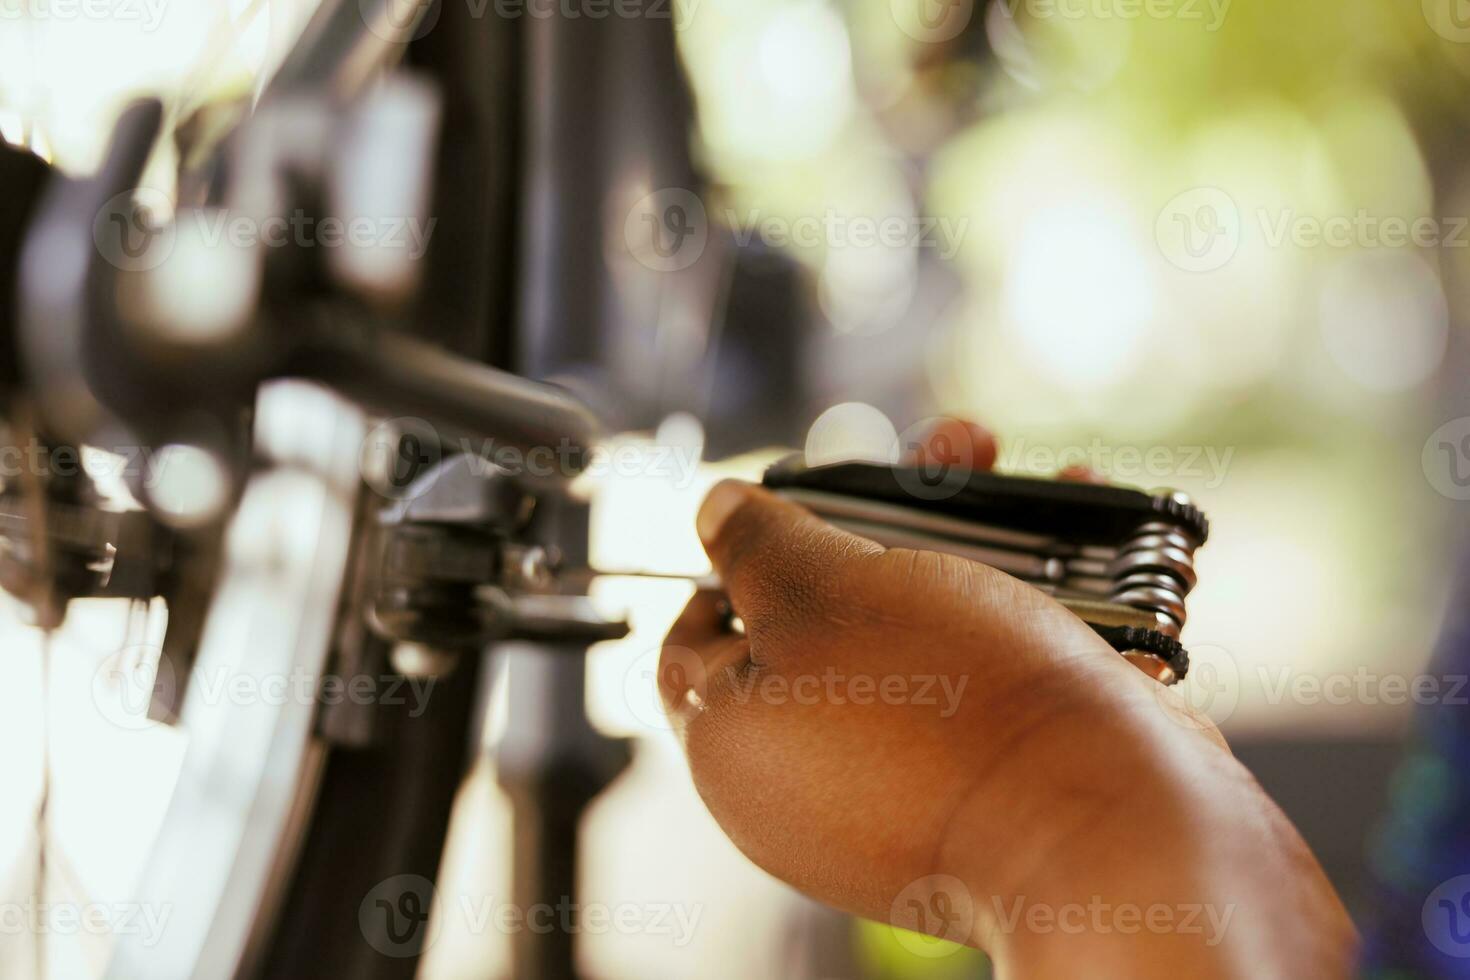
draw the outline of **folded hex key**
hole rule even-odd
[[[853,462],[810,467],[797,455],[769,467],[762,481],[767,488],[845,529],[883,545],[948,553],[978,561],[1014,576],[1055,597],[1133,663],[1166,685],[1185,679],[1190,660],[1178,637],[1186,619],[1185,598],[1197,582],[1192,555],[1208,538],[1208,519],[1181,493],[1151,494],[1125,487],[1008,476],[949,467],[895,466]]]

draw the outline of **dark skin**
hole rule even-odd
[[[680,726],[696,788],[723,829],[752,861],[820,901],[867,918],[921,929],[986,950],[1004,977],[1341,977],[1350,975],[1358,939],[1342,904],[1295,828],[1229,751],[1218,731],[1101,641],[1088,627],[1044,594],[988,566],[937,553],[880,548],[752,485],[727,480],[710,492],[697,528],[746,635],[729,632],[720,595],[696,594],[668,637],[658,679],[666,705]],[[962,439],[974,466],[991,467],[995,441],[979,427],[955,422],[944,426],[919,452],[946,453]]]

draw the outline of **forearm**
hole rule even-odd
[[[1204,733],[1187,730],[1161,715],[1138,712],[1115,722],[1130,732],[1089,729],[1089,735],[1120,746],[1112,764],[1104,770],[1078,759],[1093,754],[1070,751],[1064,737],[1042,747],[1025,768],[1045,766],[1053,782],[1047,798],[1031,793],[1024,769],[994,782],[955,817],[943,861],[962,871],[975,911],[975,940],[994,958],[1002,975],[1018,978],[1068,976],[1137,978],[1210,977],[1339,977],[1349,975],[1356,946],[1354,929],[1328,880],[1295,829],[1239,762],[1209,744]],[[986,841],[996,847],[996,814],[1003,812],[1013,821],[1004,860],[967,850],[967,843]],[[1016,802],[1003,807],[1001,791]]]

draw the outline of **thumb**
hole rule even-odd
[[[782,631],[820,613],[832,599],[840,575],[857,561],[884,552],[876,543],[831,526],[801,507],[752,484],[727,479],[714,487],[700,509],[696,523],[698,533],[735,611],[752,637]]]

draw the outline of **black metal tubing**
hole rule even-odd
[[[552,910],[549,929],[522,929],[512,939],[514,977],[541,980],[577,980],[575,937],[578,932],[579,839],[582,821],[589,806],[625,767],[631,757],[625,742],[606,738],[592,728],[585,711],[586,648],[580,644],[515,644],[507,650],[507,678],[511,695],[506,734],[497,754],[497,775],[513,806],[513,903],[524,912]]]
[[[516,278],[518,230],[521,220],[520,166],[522,139],[520,103],[523,29],[518,21],[502,21],[488,29],[467,23],[461,8],[431,15],[439,18],[434,28],[410,47],[406,66],[433,75],[441,94],[441,136],[430,213],[436,220],[420,291],[410,315],[413,322],[434,324],[433,338],[452,352],[499,367],[512,367],[519,300]]]
[[[320,380],[358,401],[396,415],[420,416],[464,434],[492,438],[524,450],[551,448],[578,469],[601,430],[599,420],[576,396],[554,385],[535,381],[448,353],[430,342],[385,330],[360,343],[326,335],[294,354],[284,372]]]
[[[639,17],[538,16],[526,18],[523,114],[523,171],[516,371],[532,377],[570,376],[585,380],[598,408],[618,412],[621,429],[655,425],[666,411],[667,354],[660,352],[660,305],[684,297],[690,281],[680,276],[653,272],[638,284],[642,295],[635,298],[615,281],[607,250],[623,240],[629,190],[700,189],[689,148],[692,103],[677,54],[672,20],[653,15],[658,5],[649,3]]]
[[[587,808],[626,766],[630,758],[627,743],[601,735],[586,718],[586,642],[569,636],[542,642],[508,644],[507,682],[511,687],[506,732],[496,756],[497,777],[513,804],[513,900],[519,909],[575,907],[578,903],[578,837]],[[557,915],[550,930],[525,930],[513,940],[514,977],[538,980],[574,980],[577,976],[574,922]],[[531,530],[536,539],[561,548],[568,567],[586,567],[589,541],[589,508],[583,503],[555,496],[539,500]]]
[[[311,825],[302,846],[293,882],[278,913],[273,941],[254,975],[267,978],[341,977],[356,980],[412,980],[418,965],[417,955],[387,955],[366,941],[360,916],[362,904],[379,884],[401,874],[436,880],[454,799],[478,748],[470,739],[481,680],[481,656],[465,656],[454,673],[437,679],[421,705],[404,696],[402,705],[384,709],[378,720],[386,727],[378,745],[363,749],[334,748],[328,757]],[[425,941],[428,922],[401,923],[421,932],[400,939],[405,944]],[[409,713],[425,704],[428,708],[416,719]]]
[[[359,904],[376,883],[403,873],[436,882],[453,802],[477,751],[475,699],[483,696],[488,673],[478,657],[467,657],[431,696],[431,710],[418,719],[382,719],[373,748],[331,750],[310,831],[259,977],[349,977],[353,980],[408,980],[418,969],[418,956],[388,957],[371,948],[360,929]],[[484,422],[478,412],[496,411],[474,380],[486,378],[484,363],[510,368],[512,298],[516,295],[514,248],[520,168],[518,133],[520,24],[498,17],[471,18],[470,4],[452,3],[433,13],[438,22],[409,48],[408,61],[434,78],[446,96],[443,143],[436,180],[434,212],[440,221],[428,257],[425,296],[413,313],[415,350],[428,344],[438,348],[427,363],[441,365],[451,352],[470,360],[447,366],[442,374],[456,383],[456,413],[475,415],[461,421]],[[529,405],[546,407],[546,416],[524,409],[544,430],[561,418],[570,434],[587,431],[585,411],[540,389]],[[331,364],[325,356],[312,371],[341,379],[355,355]],[[420,379],[405,386],[414,398],[437,396]],[[490,390],[498,392],[504,379],[496,371]]]
[[[24,234],[51,173],[51,168],[45,161],[26,150],[10,146],[0,139],[0,204],[0,396],[6,396],[20,380],[17,339],[19,257]]]
[[[431,26],[423,19],[432,13],[435,0],[323,0],[299,39],[268,84],[263,101],[277,99],[299,91],[314,95],[326,92],[345,100],[360,91],[384,68],[401,60],[413,35]]]
[[[659,415],[658,306],[630,306],[619,297],[604,249],[622,236],[623,215],[608,212],[630,186],[695,188],[688,148],[690,109],[670,22],[644,17],[598,19],[552,16],[530,18],[524,29],[523,204],[514,368],[529,377],[576,377],[629,428],[650,423]],[[513,709],[496,765],[514,807],[514,901],[522,909],[577,903],[578,833],[587,808],[626,765],[628,747],[593,730],[585,715],[585,648],[552,642],[517,648],[509,667]],[[575,928],[565,929],[559,916],[556,929],[518,934],[514,946],[514,976],[531,980],[571,980],[577,976]],[[566,503],[540,509],[542,540],[561,548],[570,568],[586,562],[586,513]]]
[[[110,273],[94,240],[94,225],[109,202],[135,188],[159,135],[163,114],[161,103],[152,99],[136,102],[122,113],[114,129],[110,146],[98,174],[86,180],[51,179],[28,229],[20,264],[17,349],[29,393],[39,406],[43,429],[67,441],[82,442],[93,436],[104,415],[88,379],[90,363],[97,354],[90,348],[91,324],[100,318],[110,319]]]
[[[483,157],[457,156],[454,177],[483,189],[439,188],[438,206],[473,205],[456,225],[473,247],[461,258],[439,252],[429,282],[478,293],[444,320],[417,318],[415,336],[309,330],[293,337],[285,356],[248,359],[158,363],[141,349],[122,372],[110,361],[120,411],[155,408],[169,377],[208,378],[214,392],[244,390],[256,376],[287,375],[319,379],[364,402],[526,448],[566,446],[570,466],[597,435],[598,419],[569,391],[526,379],[568,374],[619,397],[646,363],[610,368],[633,320],[612,312],[614,296],[602,256],[608,189],[643,163],[657,185],[688,186],[686,115],[670,24],[648,20],[474,17],[468,5],[448,4],[436,11],[432,55],[421,60],[451,92],[476,92],[461,120],[535,128],[536,134],[450,133]],[[481,685],[479,658],[471,656],[435,688],[429,711],[417,719],[387,717],[397,729],[371,748],[331,748],[306,836],[255,976],[348,976],[365,980],[398,980],[414,975],[417,956],[386,956],[367,941],[359,917],[363,901],[380,882],[401,874],[436,880],[453,801],[472,758],[474,708]],[[502,757],[502,779],[515,801],[515,899],[525,907],[576,902],[577,838],[585,809],[626,764],[626,745],[598,734],[585,718],[585,648],[567,639],[525,648],[518,701],[553,705],[551,713],[512,718],[515,734]],[[401,45],[366,28],[358,0],[339,0],[321,12],[266,97],[324,88],[344,98],[397,56]],[[573,930],[524,934],[515,946],[516,977],[568,978],[576,975]],[[568,501],[538,533],[570,556],[586,555],[586,515]],[[484,66],[512,49],[505,75],[490,80]],[[486,109],[491,103],[520,108],[519,115]],[[524,214],[513,202],[522,191],[528,200]],[[516,375],[482,363],[493,358]],[[393,0],[369,0],[373,10]]]
[[[153,435],[177,437],[178,417],[192,408],[196,416],[202,408],[220,419],[234,418],[249,406],[260,383],[275,376],[318,380],[382,415],[420,417],[448,435],[484,439],[525,451],[550,449],[561,467],[556,476],[573,477],[583,468],[588,452],[601,435],[602,422],[578,396],[555,384],[530,379],[448,351],[433,340],[433,326],[424,324],[422,337],[391,329],[350,330],[343,322],[293,324],[283,331],[284,318],[244,341],[220,347],[185,350],[156,347],[114,321],[98,318],[88,336],[89,392],[130,425]]]

